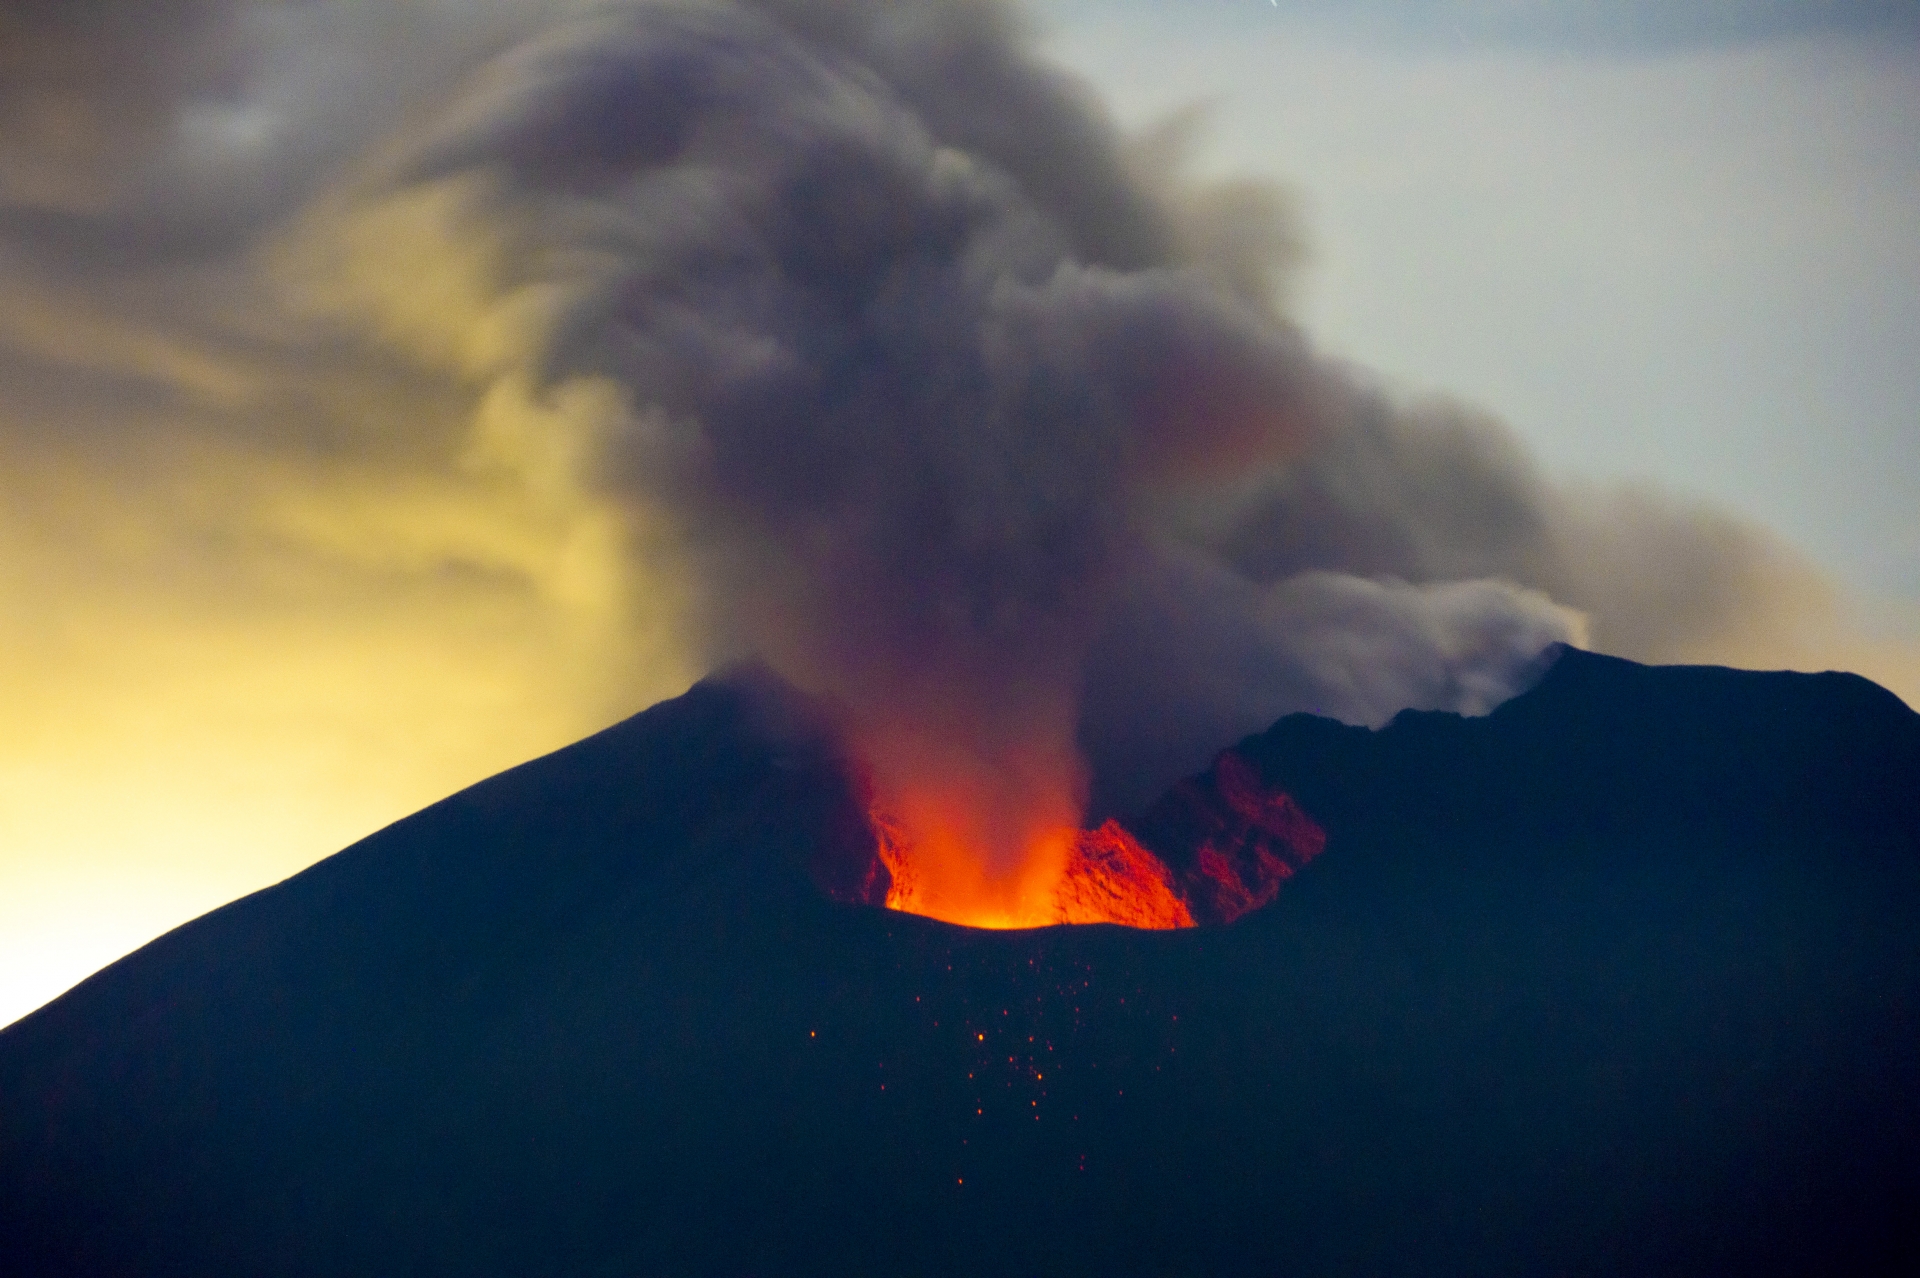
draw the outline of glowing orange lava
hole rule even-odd
[[[1113,923],[1136,928],[1161,930],[1195,926],[1195,920],[1166,865],[1114,820],[1092,831],[1059,828],[1042,832],[1023,861],[1021,874],[1001,892],[983,880],[972,895],[930,893],[922,844],[910,841],[902,824],[884,814],[872,815],[881,858],[893,879],[885,901],[888,908],[982,928],[1016,928],[1068,924]],[[978,865],[980,860],[950,838],[937,834],[933,857]]]
[[[1111,820],[1090,831],[1071,823],[1079,813],[1061,790],[1032,786],[1015,802],[986,790],[977,776],[949,772],[941,783],[918,782],[885,796],[863,790],[870,839],[834,845],[814,868],[816,882],[830,898],[854,904],[877,905],[971,927],[1005,929],[1098,923],[1157,930],[1226,925],[1274,900],[1283,883],[1325,850],[1326,834],[1285,791],[1267,782],[1253,762],[1232,750],[1221,753],[1207,772],[1177,784],[1130,827]]]

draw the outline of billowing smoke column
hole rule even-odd
[[[1004,925],[1051,921],[1068,842],[1090,801],[1086,745],[1103,770],[1104,803],[1135,802],[1226,739],[1292,703],[1365,714],[1413,703],[1483,709],[1510,694],[1545,644],[1582,635],[1578,616],[1495,580],[1428,588],[1319,572],[1310,555],[1274,570],[1259,520],[1324,521],[1291,465],[1353,419],[1356,391],[1272,309],[1269,279],[1286,238],[1258,198],[1188,191],[1137,176],[1116,136],[1069,82],[1025,57],[1007,11],[989,3],[664,3],[591,5],[510,50],[309,219],[309,242],[335,245],[310,290],[482,388],[478,451],[620,506],[655,577],[682,581],[697,639],[712,660],[751,651],[843,708],[884,810],[912,849],[920,909],[944,917]],[[419,267],[384,246],[423,243],[434,261],[472,260],[465,279],[479,309],[436,309]]]
[[[344,688],[418,682],[378,676],[398,633],[464,673],[372,730],[512,684],[521,710],[566,700],[576,730],[754,653],[840,706],[928,910],[981,921],[1043,920],[1081,869],[1070,829],[1140,812],[1225,744],[1295,709],[1377,724],[1405,706],[1485,711],[1526,683],[1544,646],[1568,638],[1640,660],[1859,668],[1896,683],[1912,653],[1862,643],[1819,575],[1750,524],[1649,491],[1583,491],[1547,482],[1500,424],[1457,404],[1397,399],[1358,370],[1318,357],[1275,306],[1298,239],[1272,192],[1183,178],[1179,128],[1123,140],[1084,88],[1033,57],[1009,6],[966,0],[716,3],[483,0],[396,7],[321,0],[0,0],[0,472],[21,478],[0,512],[9,569],[66,592],[48,617],[4,619],[5,655],[66,654],[55,703],[132,670],[91,661],[72,634],[151,631],[179,613],[230,610],[225,651],[276,668],[278,635],[297,629]],[[154,602],[181,567],[221,609]],[[300,618],[355,617],[368,638],[350,651]]]

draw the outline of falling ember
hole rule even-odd
[[[829,895],[978,928],[1019,928],[1103,922],[1152,931],[1226,924],[1273,901],[1283,882],[1324,850],[1327,836],[1289,795],[1264,783],[1254,764],[1227,750],[1207,773],[1179,784],[1138,821],[1139,835],[1113,819],[1090,831],[1058,824],[1035,829],[1011,872],[995,878],[986,869],[992,862],[969,843],[966,832],[978,826],[952,801],[920,804],[916,822],[874,803],[867,813],[874,841],[870,866],[855,879],[869,886],[859,895],[827,889]]]

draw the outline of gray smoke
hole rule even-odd
[[[909,767],[980,765],[1016,790],[1070,779],[1080,689],[1102,683],[1103,627],[1151,637],[1186,634],[1198,609],[1218,614],[1216,642],[1268,654],[1234,708],[1259,717],[1307,698],[1370,717],[1409,699],[1481,709],[1509,693],[1544,643],[1578,636],[1578,621],[1538,597],[1495,582],[1438,592],[1315,575],[1269,591],[1230,552],[1180,535],[1169,514],[1337,443],[1339,382],[1268,300],[1285,235],[1223,234],[1228,211],[1270,228],[1277,209],[1242,190],[1212,198],[1138,180],[1120,138],[1073,84],[1024,55],[1008,12],[992,4],[652,4],[605,7],[547,31],[487,69],[437,122],[368,176],[326,220],[369,223],[434,192],[459,201],[457,239],[504,245],[492,296],[542,297],[540,317],[464,371],[545,401],[600,388],[602,411],[567,425],[580,483],[672,528],[668,550],[696,586],[703,645],[716,658],[747,648],[844,703],[886,759],[935,750]],[[1172,716],[1109,724],[1096,749],[1103,761],[1155,750],[1190,706],[1163,706]],[[461,341],[377,290],[356,300],[426,351],[455,351]]]
[[[1254,185],[1195,185],[1179,175],[1181,126],[1130,144],[1083,86],[1035,58],[1015,11],[991,0],[431,4],[380,17],[353,5],[14,3],[0,10],[0,95],[0,260],[99,261],[107,246],[130,246],[125,278],[86,286],[104,297],[138,275],[148,298],[231,297],[221,357],[265,384],[221,427],[300,465],[357,446],[477,483],[508,477],[556,505],[615,512],[633,617],[667,620],[704,665],[755,652],[843,706],[870,747],[908,769],[949,768],[1007,788],[1022,805],[1097,777],[1097,806],[1127,808],[1231,738],[1299,708],[1375,723],[1408,706],[1483,712],[1526,685],[1550,643],[1593,641],[1635,657],[1698,656],[1772,607],[1792,560],[1746,526],[1651,495],[1566,494],[1544,481],[1503,428],[1457,405],[1401,403],[1357,371],[1319,359],[1276,301],[1300,243],[1283,198]],[[283,390],[316,371],[405,389],[401,402],[470,405],[458,444],[441,448],[436,413],[337,430],[284,424],[331,413]],[[126,313],[159,330],[174,322],[129,300]]]

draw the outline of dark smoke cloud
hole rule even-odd
[[[619,623],[657,652],[669,633],[695,668],[754,651],[845,705],[878,745],[922,766],[970,768],[1016,791],[1080,782],[1078,753],[1093,760],[1099,807],[1128,807],[1229,739],[1296,708],[1374,723],[1409,705],[1483,712],[1527,683],[1548,643],[1571,639],[1650,659],[1762,652],[1776,617],[1805,617],[1818,582],[1752,528],[1651,494],[1573,494],[1544,481],[1502,426],[1457,405],[1401,402],[1357,371],[1322,360],[1277,307],[1300,246],[1284,197],[1255,185],[1197,185],[1180,175],[1183,121],[1143,141],[1122,139],[1086,88],[1034,58],[1015,12],[985,0],[360,5],[15,1],[0,10],[0,275],[21,282],[0,325],[21,389],[0,398],[0,439],[16,457],[42,448],[53,401],[105,434],[59,464],[98,467],[131,437],[203,440],[299,513],[206,514],[234,544],[366,571],[382,581],[491,582],[549,602],[616,596]],[[390,524],[352,512],[367,468],[407,489]],[[393,526],[441,530],[398,551]]]
[[[241,65],[232,4],[215,0],[10,0],[0,8],[0,191],[7,202],[68,209],[97,207],[110,198],[113,175],[164,143],[175,103],[196,97],[229,95],[238,87]]]
[[[671,555],[705,607],[703,641],[715,657],[744,646],[849,705],[881,768],[986,770],[1026,808],[1046,786],[1076,788],[1075,707],[1103,623],[1162,635],[1190,630],[1190,594],[1274,661],[1238,701],[1262,712],[1307,691],[1349,713],[1413,699],[1479,709],[1507,694],[1544,643],[1579,636],[1577,619],[1505,584],[1435,593],[1316,575],[1270,591],[1223,546],[1162,597],[1143,585],[1194,560],[1202,541],[1165,555],[1164,504],[1214,503],[1217,488],[1339,443],[1346,391],[1262,295],[1289,244],[1257,191],[1188,192],[1138,179],[1120,139],[1071,83],[1022,56],[1007,13],[987,4],[654,4],[611,8],[554,28],[489,68],[442,119],[368,176],[321,224],[379,226],[424,201],[455,203],[453,241],[497,245],[496,275],[475,287],[488,309],[538,298],[539,315],[483,354],[462,348],[469,317],[421,316],[379,285],[413,286],[387,272],[346,304],[490,385],[540,401],[592,398],[597,413],[562,426],[586,489],[671,524]],[[1171,725],[1158,716],[1103,735],[1101,754],[1158,750]],[[1489,515],[1455,511],[1436,493],[1432,512],[1463,526]],[[1226,233],[1235,213],[1254,231]]]
[[[0,237],[3,247],[30,250],[40,264],[94,277],[188,259],[217,260],[240,251],[411,113],[430,108],[475,63],[525,37],[568,5],[564,0],[432,0],[421,4],[371,5],[352,0],[0,0]]]

